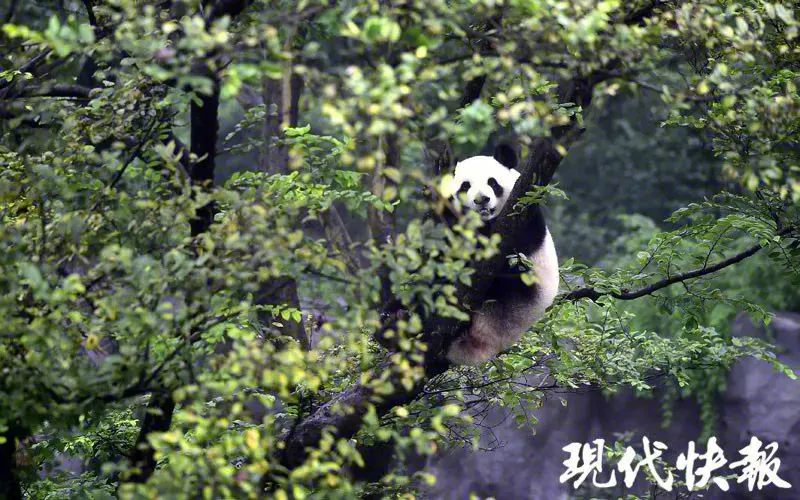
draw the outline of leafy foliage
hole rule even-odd
[[[491,405],[506,406],[527,423],[526,409],[556,390],[651,388],[656,377],[699,395],[742,355],[758,355],[789,375],[764,341],[731,337],[725,328],[733,312],[744,311],[765,322],[773,308],[796,306],[800,260],[798,201],[798,7],[766,2],[580,1],[347,1],[87,1],[54,7],[12,2],[0,36],[0,315],[6,320],[0,342],[0,486],[12,496],[235,497],[312,498],[411,493],[436,480],[403,460],[465,442],[479,447],[477,417]],[[523,222],[530,207],[565,193],[546,184],[585,127],[604,127],[590,112],[618,93],[659,95],[653,119],[682,132],[667,137],[723,180],[705,187],[730,189],[719,194],[688,188],[664,230],[643,215],[623,218],[624,236],[593,258],[607,265],[590,268],[565,258],[562,268],[566,292],[520,343],[482,367],[445,369],[440,353],[479,296],[480,284],[507,262],[510,234],[484,235],[476,213],[453,218],[439,181],[456,154],[472,154],[500,134],[510,133],[522,146],[524,180],[505,220]],[[633,191],[642,177],[671,178],[665,159],[643,165],[630,153],[618,182]],[[567,159],[559,175],[594,178],[603,173]],[[386,468],[364,461],[367,451],[386,447]],[[601,151],[624,148],[624,141],[595,137]],[[79,462],[81,473],[71,474],[58,465],[65,459]],[[699,152],[708,143],[723,168]],[[748,270],[735,275],[723,271],[731,265]],[[591,132],[580,147],[592,152]],[[217,129],[229,131],[217,145]]]

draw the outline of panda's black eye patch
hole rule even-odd
[[[466,181],[462,183],[458,191],[458,193],[464,193],[468,191],[469,190],[471,186],[470,182]]]
[[[491,177],[490,179],[489,177],[487,184],[491,187],[494,192],[495,196],[499,197],[502,196],[502,195],[504,191],[503,187],[499,185],[495,178]]]

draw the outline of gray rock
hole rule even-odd
[[[744,498],[758,498],[795,499],[800,498],[800,381],[791,379],[775,371],[769,363],[755,359],[745,359],[736,363],[729,372],[727,389],[721,399],[720,442],[730,463],[741,459],[738,451],[749,443],[751,436],[756,435],[765,445],[773,441],[779,445],[777,455],[781,460],[779,476],[794,486],[789,490],[771,487],[762,491],[760,496],[739,485],[731,490]],[[795,369],[795,373],[800,374],[800,313],[780,313],[775,315],[769,327],[765,328],[753,324],[746,315],[739,315],[733,325],[733,335],[767,338],[780,348],[777,354],[778,359]]]
[[[490,413],[498,425],[483,435],[487,443],[496,439],[502,446],[491,451],[449,450],[431,459],[426,468],[437,476],[437,484],[425,495],[430,498],[467,499],[471,491],[481,498],[549,500],[569,498],[574,492],[569,485],[561,485],[557,479],[564,471],[563,461],[567,456],[562,447],[573,442],[586,443],[598,438],[611,442],[617,439],[617,433],[631,432],[633,444],[640,444],[642,435],[669,445],[665,460],[674,466],[678,454],[685,451],[689,441],[697,442],[701,429],[698,405],[692,400],[677,400],[674,406],[673,425],[663,429],[659,393],[657,389],[652,399],[637,398],[631,391],[623,391],[608,399],[598,392],[564,395],[568,405],[562,406],[556,397],[533,413],[540,421],[533,430],[529,427],[518,428],[511,418],[502,422],[503,413],[499,408]],[[794,485],[789,491],[769,486],[758,492],[749,492],[744,485],[730,481],[731,491],[725,494],[714,487],[702,498],[800,499],[800,382],[776,372],[769,363],[753,359],[745,359],[736,363],[729,372],[727,389],[720,399],[720,424],[716,435],[729,463],[740,460],[738,450],[748,444],[751,435],[756,435],[765,443],[778,442],[778,457],[782,460],[778,476]],[[768,338],[779,347],[778,358],[800,373],[800,313],[777,313],[768,329],[753,325],[745,315],[740,315],[733,324],[734,335]],[[606,466],[599,480],[605,480],[612,467]],[[613,498],[619,490],[609,489],[607,498]],[[698,452],[705,452],[705,446],[698,445]],[[674,491],[686,492],[682,487]]]
[[[497,425],[493,422],[486,422],[487,427],[494,425],[491,436],[483,436],[489,441],[497,440],[499,447],[491,451],[472,451],[465,449],[452,450],[432,459],[428,469],[437,476],[437,483],[430,493],[431,498],[468,499],[471,491],[482,498],[491,497],[499,499],[565,499],[567,490],[559,484],[558,477],[562,474],[565,455],[561,448],[571,442],[584,442],[590,439],[589,430],[586,424],[590,411],[591,399],[579,394],[563,395],[567,402],[565,407],[554,396],[541,409],[530,412],[539,419],[539,424],[533,429],[529,427],[518,428],[511,418]],[[489,417],[497,421],[506,416],[502,410],[495,409]]]

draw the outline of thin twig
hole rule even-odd
[[[128,157],[120,169],[116,173],[109,184],[106,188],[107,191],[112,190],[122,177],[128,167],[132,162],[135,157],[137,157],[144,145],[148,142],[151,137],[157,123],[157,117],[153,117],[146,133]],[[89,213],[93,213],[103,198],[99,197],[89,210]]]

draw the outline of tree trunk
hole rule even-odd
[[[298,75],[294,74],[292,65],[287,63],[282,80],[264,79],[262,85],[262,97],[266,110],[266,114],[262,129],[262,145],[260,161],[260,168],[267,173],[276,174],[285,174],[290,170],[288,149],[276,143],[283,135],[284,128],[297,126],[299,117],[299,101],[303,86],[303,79]],[[256,294],[255,301],[256,305],[275,304],[283,304],[301,310],[296,281],[292,278],[278,278],[262,285]],[[304,349],[310,348],[310,340],[302,321],[282,320],[279,329],[281,334],[296,339]],[[260,312],[258,316],[262,324],[267,325],[273,321],[269,315]]]
[[[22,492],[20,482],[17,476],[17,465],[16,458],[18,433],[13,429],[9,429],[2,437],[6,440],[0,446],[0,498],[5,499],[14,500],[22,498]]]

